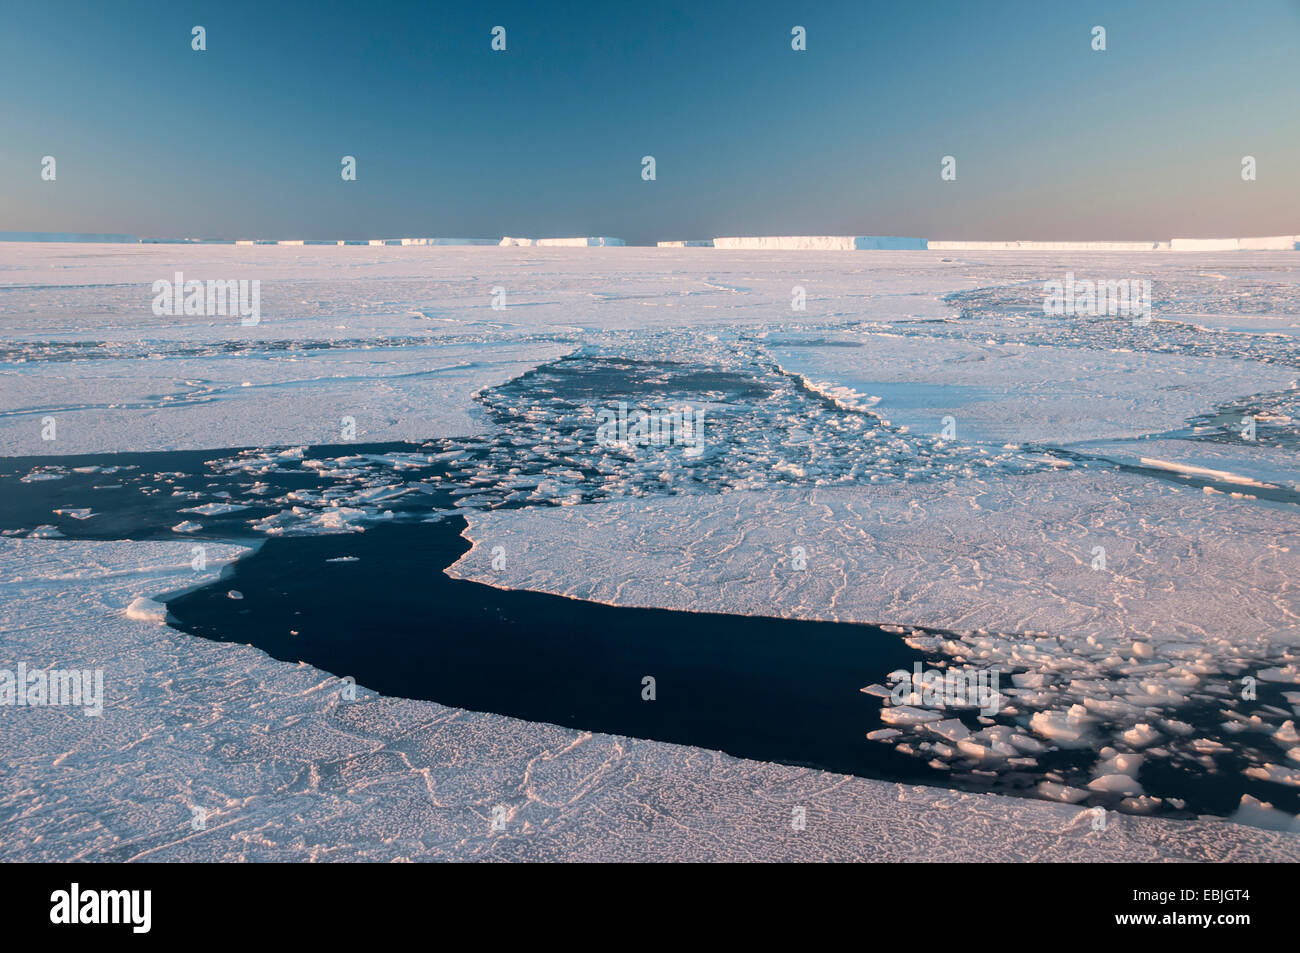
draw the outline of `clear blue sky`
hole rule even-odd
[[[922,2],[522,2],[163,2],[34,0],[6,4],[0,25],[0,230],[133,232],[141,235],[282,238],[613,235],[635,242],[734,234],[894,234],[938,238],[1147,238],[1300,233],[1300,0],[1065,2],[1054,0],[926,0]],[[358,181],[341,181],[340,158],[349,153],[358,159]],[[1257,157],[1258,181],[1241,182],[1241,156]],[[40,181],[41,156],[57,158],[57,182]],[[506,26],[508,51],[490,51],[490,29]],[[957,157],[957,181],[940,181],[940,158]],[[807,52],[790,50],[791,27],[807,27]],[[207,52],[191,51],[191,26],[207,28]],[[1090,29],[1106,26],[1108,51],[1092,52]],[[658,181],[642,181],[640,159],[656,156]]]

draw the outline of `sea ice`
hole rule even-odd
[[[952,769],[1025,770],[1060,744],[1111,745],[1102,793],[1047,777],[1041,797],[1068,802],[1124,794],[1129,810],[1151,811],[1156,799],[1132,793],[1134,757],[1206,760],[1231,749],[1272,780],[1297,747],[1281,748],[1289,713],[1276,706],[1243,708],[1270,761],[1238,748],[1241,736],[1180,717],[1187,703],[1237,708],[1234,680],[1300,685],[1300,528],[1293,498],[1299,298],[1293,253],[995,252],[798,253],[784,250],[550,248],[13,245],[0,248],[0,317],[5,323],[0,455],[201,449],[256,496],[309,463],[338,483],[293,490],[251,528],[265,533],[362,531],[411,495],[402,453],[305,461],[304,445],[476,436],[505,458],[499,471],[464,448],[450,451],[473,548],[451,572],[487,583],[629,605],[934,627],[895,636],[950,661],[1005,669],[1008,709],[956,741],[930,730],[953,719],[929,710],[864,735]],[[206,642],[160,626],[161,594],[209,578],[243,549],[209,542],[206,573],[191,569],[193,538],[147,543],[69,542],[47,523],[0,542],[0,619],[16,654],[105,665],[109,698],[103,719],[72,719],[58,709],[0,710],[15,756],[0,790],[0,809],[14,817],[0,850],[9,859],[602,859],[687,857],[933,859],[936,817],[950,856],[974,859],[1298,859],[1295,836],[1226,823],[1122,817],[1095,838],[1068,805],[849,778],[652,742],[596,735],[364,693],[345,705],[333,677],[235,644]],[[726,428],[689,468],[654,453],[585,455],[582,432],[555,427],[571,394],[503,386],[564,354],[659,365],[647,386],[652,395],[671,362]],[[1043,318],[1041,284],[1066,272],[1111,274],[1122,260],[1122,276],[1154,280],[1154,324]],[[149,284],[180,268],[196,277],[261,279],[264,321],[248,329],[218,318],[154,317]],[[1247,796],[1236,819],[1281,831],[1297,824],[1285,813]],[[609,364],[586,364],[594,387],[575,403],[622,400]],[[41,462],[21,475],[23,489],[59,487],[72,471]],[[1260,412],[1257,444],[1234,443],[1228,423],[1246,405]],[[200,515],[217,517],[248,501],[186,499]],[[187,824],[192,804],[211,807],[209,830],[196,836]],[[789,806],[808,806],[809,830],[789,836]],[[753,383],[751,394],[720,393],[719,373]],[[572,505],[594,479],[610,494],[600,502]],[[511,829],[493,834],[488,813],[507,803]],[[474,511],[499,502],[497,480],[524,509]],[[494,541],[510,542],[505,569],[490,566]],[[112,462],[95,460],[96,479],[124,480]],[[862,672],[850,686],[880,684],[888,672]],[[806,290],[806,310],[789,310],[794,285]],[[808,566],[793,570],[791,547],[803,548]]]
[[[245,548],[210,543],[206,570],[193,570],[188,542],[93,542],[2,539],[0,543],[0,618],[11,653],[22,658],[91,665],[105,669],[105,709],[101,718],[86,718],[77,709],[0,706],[9,760],[0,788],[0,809],[9,817],[0,846],[0,860],[168,861],[337,860],[683,860],[826,859],[885,862],[951,860],[1118,861],[1300,860],[1300,840],[1283,832],[1222,822],[1118,816],[1098,838],[1069,805],[841,776],[668,744],[602,735],[372,694],[359,685],[355,702],[344,699],[343,682],[309,666],[278,662],[246,644],[204,641],[112,609],[212,579]],[[1281,828],[1289,819],[1258,804],[1243,808],[1242,820]],[[791,809],[805,807],[807,830],[791,831]],[[493,807],[507,806],[506,830],[493,830]],[[204,809],[206,826],[194,831],[195,808]]]

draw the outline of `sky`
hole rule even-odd
[[[733,235],[899,235],[941,239],[1148,239],[1300,234],[1300,0],[1068,2],[1061,0],[742,2],[370,2],[47,0],[6,5],[0,20],[0,231],[122,232],[157,237],[296,239],[607,235],[636,243]],[[1255,156],[1257,180],[1242,181],[1242,156]],[[340,177],[344,155],[356,157],[356,181]],[[506,51],[491,50],[492,27],[506,29]],[[940,179],[942,157],[956,158],[956,179]],[[206,29],[206,51],[190,48],[195,24]],[[790,48],[795,25],[806,28],[806,51]],[[642,179],[642,156],[655,156],[655,180]],[[1096,25],[1106,27],[1106,51],[1091,49]],[[56,157],[56,180],[40,178],[46,155]]]

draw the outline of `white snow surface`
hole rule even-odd
[[[619,604],[943,628],[957,631],[1018,633],[1007,637],[1044,653],[1043,664],[1104,654],[1143,639],[1208,664],[1255,650],[1289,660],[1300,645],[1300,515],[1288,508],[1254,507],[1138,475],[1070,470],[1017,476],[875,486],[813,488],[801,494],[735,492],[710,501],[688,496],[600,505],[469,513],[471,548],[450,574],[491,584]],[[503,572],[490,570],[493,545],[506,545],[512,556]],[[794,544],[806,549],[807,571],[793,572],[788,565]],[[1106,549],[1106,569],[1092,569],[1094,546]],[[1101,645],[1078,646],[1091,634]]]

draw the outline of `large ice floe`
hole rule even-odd
[[[1070,443],[1092,439],[1138,436],[1163,430],[1205,409],[1246,393],[1287,388],[1298,378],[1296,368],[1262,367],[1252,362],[1127,350],[1096,350],[1015,343],[1008,345],[890,333],[837,338],[811,346],[773,346],[772,351],[783,368],[832,396],[854,392],[860,405],[909,430],[942,435],[945,417],[951,417],[954,438],[985,443]],[[918,368],[925,368],[924,379],[918,379]]]
[[[706,511],[693,497],[557,510],[504,510],[472,516],[469,534],[477,546],[452,570],[483,582],[626,604],[834,620],[938,627],[943,633],[912,631],[906,641],[952,667],[999,670],[1003,700],[996,718],[981,717],[973,731],[935,711],[885,707],[884,724],[906,731],[890,738],[962,771],[1031,767],[1046,745],[1112,753],[1075,765],[1074,782],[1128,751],[1134,761],[1098,776],[1131,775],[1122,794],[1143,794],[1136,775],[1145,760],[1212,775],[1223,769],[1210,755],[1245,731],[1254,742],[1251,770],[1285,762],[1294,746],[1287,741],[1296,713],[1279,700],[1272,705],[1242,701],[1244,680],[1300,684],[1300,587],[1300,518],[1274,512],[1243,512],[1234,500],[1129,474],[1067,472],[882,487],[814,489],[796,502],[777,494],[734,493]],[[513,557],[502,571],[492,571],[490,549],[505,546]],[[891,672],[861,672],[864,685],[888,683]],[[663,566],[662,553],[675,543],[679,550],[672,567]],[[1122,807],[1149,811],[1158,803],[1134,800]],[[791,567],[796,551],[807,560],[802,572]],[[1052,797],[1050,771],[1039,788]]]
[[[1010,859],[1295,860],[1300,669],[1297,263],[1282,251],[1125,255],[1121,274],[1113,253],[968,251],[797,254],[774,250],[407,246],[42,246],[0,247],[0,317],[7,323],[0,380],[0,611],[9,665],[103,669],[106,699],[101,717],[65,707],[0,705],[0,727],[13,753],[0,791],[5,859]],[[466,514],[473,548],[448,572],[463,579],[620,605],[879,624],[945,671],[999,671],[999,703],[988,712],[889,703],[861,736],[949,773],[957,790],[854,777],[386,697],[233,641],[209,642],[167,627],[163,596],[206,581],[265,536],[365,531],[376,522],[436,520]],[[263,321],[153,316],[149,283],[183,269],[188,277],[262,280]],[[1042,284],[1068,273],[1153,282],[1154,320],[1043,315]],[[705,412],[701,446],[597,439],[599,412],[623,404],[658,413]],[[1213,818],[1181,810],[1177,790],[1201,783],[1228,799]],[[899,672],[861,671],[860,688],[880,699],[899,687]],[[977,790],[1010,777],[1021,798]]]

